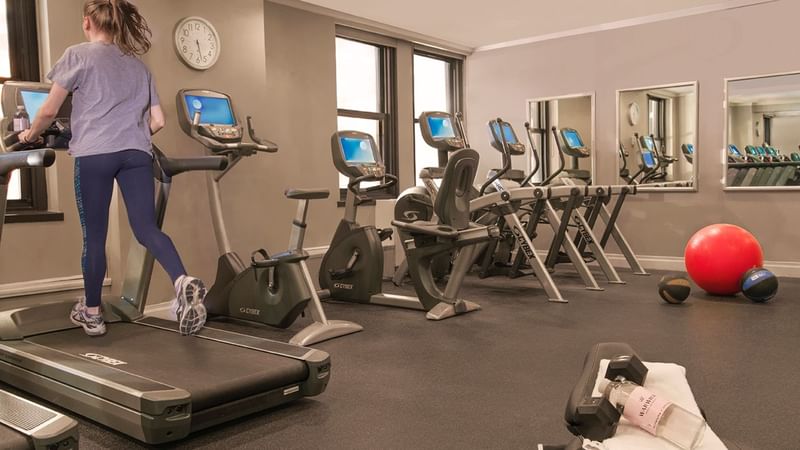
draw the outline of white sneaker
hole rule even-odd
[[[85,303],[79,302],[74,305],[70,313],[70,319],[73,324],[83,327],[87,335],[95,337],[105,335],[107,330],[102,314],[96,315],[89,314]]]
[[[207,314],[206,309],[203,303],[206,293],[206,289],[202,281],[196,278],[185,276],[180,282],[177,298],[173,302],[172,309],[179,324],[179,329],[182,335],[193,335],[199,332],[203,327],[207,318]]]

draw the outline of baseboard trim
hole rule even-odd
[[[83,278],[80,274],[75,276],[36,280],[14,283],[0,284],[0,299],[32,295],[44,294],[78,290],[84,290]],[[112,280],[106,277],[103,281],[103,287],[108,287],[112,285]]]
[[[649,270],[657,270],[683,272],[687,271],[682,257],[650,256],[640,256],[638,258],[643,266]],[[780,277],[796,278],[800,278],[800,262],[784,261],[765,261],[763,266]],[[629,267],[626,260],[622,254],[607,254],[610,261],[615,267],[625,268]]]

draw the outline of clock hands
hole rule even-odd
[[[202,52],[199,40],[196,40],[196,42],[198,50],[198,54],[202,54]]]

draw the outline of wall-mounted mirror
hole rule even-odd
[[[800,189],[800,73],[784,74],[731,79],[726,80],[726,107],[725,159],[727,163],[724,181],[727,189]]]
[[[646,189],[695,190],[697,173],[697,161],[698,100],[698,87],[696,82],[691,82],[616,91],[618,108],[617,123],[618,136],[617,173],[622,183],[637,184]]]
[[[594,93],[582,93],[571,95],[534,99],[528,101],[528,117],[532,128],[537,131],[534,135],[534,145],[541,162],[539,169],[532,180],[539,182],[546,180],[555,174],[579,178],[590,181],[594,178],[595,154],[591,151],[594,147],[594,128],[595,118]],[[559,148],[555,139],[563,139],[565,129],[570,132],[565,134],[579,141],[574,144],[590,149],[579,157],[572,154],[560,152],[558,148],[567,149],[570,143],[566,142]],[[528,155],[528,170],[532,169],[530,155]]]

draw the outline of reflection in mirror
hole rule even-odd
[[[697,148],[697,83],[691,83],[618,91],[618,137],[619,141],[618,156],[618,176],[626,183],[662,188],[693,188],[696,174],[695,164]]]
[[[551,183],[558,183],[559,179],[564,177],[575,178],[587,183],[591,182],[594,174],[591,150],[594,139],[594,94],[578,94],[567,96],[529,100],[529,117],[532,128],[538,131],[533,134],[534,145],[540,160],[539,171],[532,177],[535,182],[547,181]]]
[[[800,184],[800,121],[800,73],[732,80],[727,81],[727,129],[726,136],[727,168],[725,178],[727,187],[774,188],[797,188]]]

